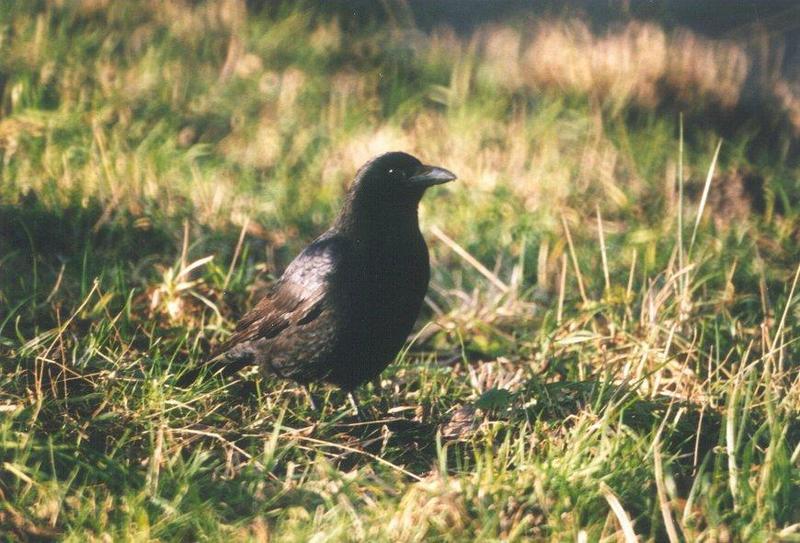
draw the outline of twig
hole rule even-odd
[[[638,538],[634,530],[630,518],[617,497],[609,487],[604,482],[600,482],[600,491],[609,504],[621,527],[624,537],[626,543],[634,543],[638,542]]]
[[[663,425],[659,428],[654,441],[653,450],[655,478],[657,495],[662,516],[667,534],[670,543],[678,543],[682,540],[678,537],[678,532],[670,509],[670,505],[663,479],[664,478],[663,465],[660,450],[660,443],[661,433],[663,429]]]
[[[186,268],[187,262],[188,251],[189,229],[189,224],[188,220],[184,219],[183,224],[183,235],[181,252],[180,261],[180,267],[181,273]]]
[[[249,216],[244,221],[237,243],[232,260],[230,264],[229,269],[224,281],[223,286],[223,291],[226,290],[228,285],[237,261],[240,253],[249,223]]]
[[[711,182],[722,144],[722,140],[720,139],[708,171],[704,188],[699,205],[694,227],[691,239],[687,253],[687,259],[690,259],[700,221],[706,204]]]
[[[501,291],[506,294],[511,288],[501,280],[493,273],[462,247],[448,236],[436,226],[431,226],[430,231],[446,245],[471,265]]]
[[[558,325],[561,323],[563,315],[563,308],[564,304],[565,290],[567,270],[567,258],[566,254],[562,254],[561,262],[562,261],[561,269],[559,290],[556,321]]]
[[[293,438],[301,439],[316,444],[335,448],[354,453],[363,455],[391,468],[419,482],[423,481],[423,478],[399,466],[388,461],[381,457],[368,452],[345,445],[326,441],[302,435],[297,435]]]
[[[611,287],[610,280],[604,235],[603,224],[601,215],[599,205],[596,205],[596,211],[598,228],[599,238],[601,249],[601,253],[603,268],[606,290],[609,291]]]
[[[571,258],[576,275],[579,291],[582,299],[584,303],[588,303],[588,299],[584,287],[581,274],[569,228],[563,215],[562,214],[561,218],[568,244]]]

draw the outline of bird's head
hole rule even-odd
[[[414,156],[401,152],[390,152],[375,157],[360,168],[350,189],[351,196],[359,199],[363,198],[377,204],[383,201],[388,205],[407,203],[417,204],[427,188],[431,186],[448,182],[456,179],[456,175],[443,168],[424,164]]]

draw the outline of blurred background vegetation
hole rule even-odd
[[[43,0],[4,2],[0,7],[0,534],[6,540],[69,539],[405,540],[552,539],[749,540],[799,537],[800,453],[796,285],[800,235],[800,9],[795,2],[505,1],[310,2]],[[460,180],[427,196],[421,212],[434,267],[430,294],[414,340],[384,376],[383,390],[365,389],[374,421],[352,421],[338,392],[321,388],[323,413],[312,413],[299,389],[271,381],[205,382],[185,391],[175,377],[200,360],[302,247],[327,227],[355,170],[369,157],[400,149],[457,172]]]

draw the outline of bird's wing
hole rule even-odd
[[[331,237],[320,239],[311,244],[293,260],[277,283],[273,287],[238,323],[233,334],[220,349],[221,351],[243,342],[275,337],[288,327],[300,323],[309,324],[319,312],[322,303],[332,290],[331,278],[343,257],[346,246],[339,238]]]
[[[305,364],[306,352],[313,347],[318,357],[320,351],[330,347],[331,339],[335,334],[338,320],[331,299],[336,296],[334,276],[349,253],[349,243],[340,237],[331,235],[324,235],[309,246],[295,258],[269,292],[246,314],[241,318],[230,338],[217,349],[203,366],[211,373],[232,374],[249,365],[266,362],[274,372],[287,376],[310,369],[300,367]]]

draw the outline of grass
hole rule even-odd
[[[578,20],[542,32],[508,24],[460,37],[442,28],[423,36],[403,24],[354,26],[316,11],[278,8],[248,12],[240,2],[203,3],[91,2],[10,2],[0,19],[0,540],[402,540],[800,540],[800,375],[797,370],[798,166],[788,151],[796,142],[791,127],[750,120],[731,130],[754,58],[745,48],[635,24],[600,37]],[[434,263],[430,292],[414,338],[382,378],[381,390],[363,387],[367,421],[354,420],[340,391],[316,387],[322,413],[312,413],[299,387],[245,375],[231,383],[211,379],[183,390],[175,382],[221,340],[300,248],[326,227],[354,170],[375,153],[402,148],[458,172],[460,180],[425,197],[421,216]],[[555,59],[529,71],[537,56],[553,48],[578,62],[562,74]],[[656,61],[642,74],[621,60],[634,54]]]

